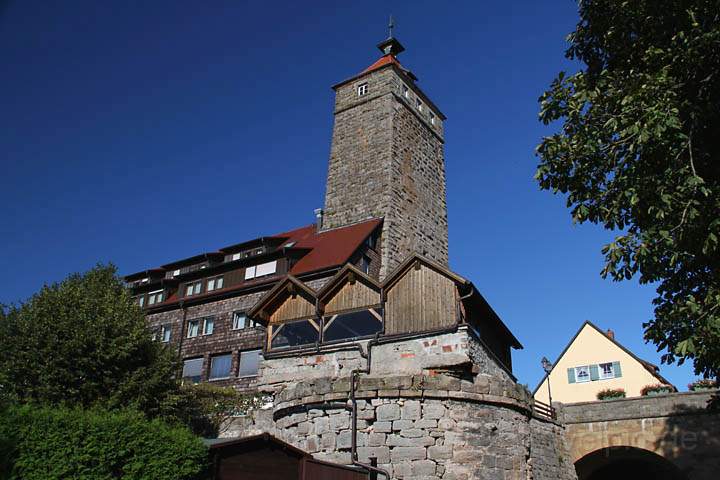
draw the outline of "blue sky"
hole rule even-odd
[[[634,282],[615,283],[600,279],[601,248],[613,235],[594,226],[573,226],[563,198],[539,190],[532,178],[537,162],[533,149],[548,130],[537,121],[538,97],[560,70],[577,68],[564,59],[565,38],[577,21],[576,4],[570,0],[459,2],[444,4],[430,1],[296,2],[187,1],[183,0],[38,2],[12,0],[0,3],[0,146],[0,239],[1,303],[22,301],[44,284],[110,260],[125,274],[251,238],[311,223],[313,209],[322,206],[332,124],[332,84],[359,72],[380,56],[374,45],[386,36],[387,14],[396,16],[396,34],[408,50],[399,59],[419,77],[419,85],[449,118],[445,125],[451,267],[474,283],[526,347],[514,355],[517,379],[533,388],[541,376],[541,356],[554,360],[585,319],[616,331],[617,339],[641,357],[659,364],[659,354],[642,340],[642,323],[652,317],[653,288]],[[662,373],[683,390],[692,376],[690,367],[662,366]]]

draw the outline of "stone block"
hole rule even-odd
[[[342,413],[329,416],[329,421],[330,429],[336,431],[344,429],[350,428],[350,412],[342,412]]]
[[[410,462],[411,471],[411,475],[418,476],[434,476],[436,473],[436,463],[431,460],[418,460]]]
[[[404,404],[401,409],[401,419],[406,420],[415,420],[420,419],[421,413],[421,405],[420,401],[414,400],[406,400]]]
[[[372,432],[368,434],[367,441],[367,446],[373,447],[380,446],[384,446],[386,442],[386,433],[380,433]]]
[[[451,446],[432,446],[427,449],[428,458],[435,460],[441,460],[453,458],[453,450]]]
[[[390,453],[389,447],[385,446],[379,447],[358,447],[357,452],[359,461],[365,463],[370,463],[370,458],[376,458],[378,463],[378,464],[385,463],[390,463],[391,458]]]
[[[400,419],[401,414],[400,405],[394,404],[386,404],[378,406],[376,410],[377,421],[389,421],[396,420]]]
[[[399,434],[403,437],[410,438],[416,438],[421,437],[426,435],[426,432],[422,429],[414,428],[411,428],[407,429],[402,429]]]
[[[422,418],[427,419],[439,419],[445,416],[446,410],[445,406],[439,403],[427,403],[423,405],[422,412]]]
[[[392,422],[388,421],[375,421],[372,426],[374,431],[380,433],[388,433],[392,432]]]
[[[320,445],[322,449],[327,450],[334,450],[336,443],[336,433],[328,432],[330,433],[325,433],[321,435],[320,440]]]
[[[415,426],[415,422],[412,420],[395,420],[397,421],[393,421],[393,430],[396,431],[413,428]]]
[[[397,446],[399,447],[394,447],[390,453],[391,457],[393,463],[402,461],[407,460],[424,460],[426,457],[426,448],[422,447],[402,446]]]

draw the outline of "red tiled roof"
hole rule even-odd
[[[311,250],[299,260],[292,268],[289,273],[296,276],[345,264],[362,243],[382,221],[378,219],[373,219],[361,223],[317,233],[314,224],[275,236],[288,237],[288,243],[296,242],[292,248],[305,249]]]
[[[380,68],[384,66],[392,63],[401,66],[399,62],[396,57],[390,54],[388,54],[383,56],[374,63],[364,70],[363,73],[366,73]]]

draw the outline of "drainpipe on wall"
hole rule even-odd
[[[374,338],[368,341],[367,346],[367,354],[360,349],[360,353],[361,357],[366,359],[367,363],[367,367],[363,369],[356,369],[351,372],[351,383],[350,398],[352,405],[351,430],[351,460],[353,465],[359,466],[369,471],[382,474],[386,480],[392,479],[387,471],[371,464],[366,464],[358,461],[357,448],[357,401],[356,396],[357,378],[361,373],[370,374],[372,356],[371,352],[373,346],[379,344],[379,332]]]

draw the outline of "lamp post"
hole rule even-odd
[[[550,373],[553,368],[553,364],[544,356],[541,361],[542,368],[546,373],[548,392],[549,400],[549,404],[552,408],[552,401],[550,385]]]

